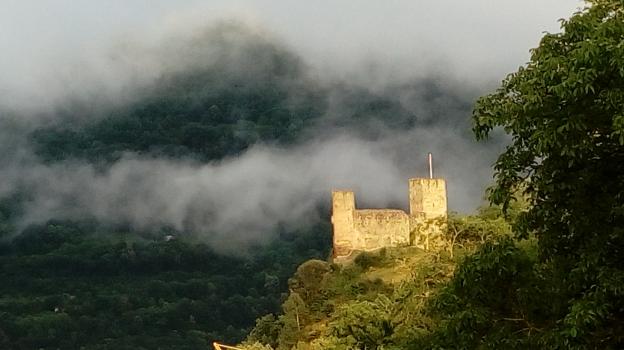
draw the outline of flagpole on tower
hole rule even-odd
[[[432,153],[428,153],[428,158],[429,174],[429,178],[432,179],[433,179],[433,166],[432,157]]]

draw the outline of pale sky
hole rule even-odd
[[[158,40],[173,33],[191,32],[222,18],[239,18],[268,32],[304,57],[305,62],[318,70],[318,74],[336,77],[362,78],[362,69],[377,72],[370,79],[378,79],[380,75],[389,80],[428,74],[433,71],[454,75],[457,79],[482,82],[500,81],[504,76],[528,60],[528,50],[536,46],[545,31],[558,31],[558,18],[568,17],[584,3],[574,0],[471,0],[404,1],[398,0],[372,1],[357,0],[345,1],[327,0],[305,1],[279,0],[216,0],[212,1],[122,0],[80,1],[76,0],[0,0],[0,93],[13,99],[26,101],[47,96],[63,86],[50,81],[87,79],[94,57],[106,56],[120,42],[135,42],[148,45],[158,45]],[[66,67],[77,67],[80,74]]]

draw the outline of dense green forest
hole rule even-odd
[[[256,247],[246,256],[232,257],[221,255],[196,239],[173,233],[141,235],[136,232],[114,231],[98,228],[93,223],[49,222],[44,225],[30,227],[11,242],[0,245],[0,315],[0,344],[2,348],[30,349],[46,348],[129,349],[146,348],[207,349],[212,339],[238,341],[249,331],[250,321],[264,314],[277,311],[282,301],[287,279],[301,261],[311,258],[326,258],[330,230],[323,224],[298,232],[284,232],[269,245]]]

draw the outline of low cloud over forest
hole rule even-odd
[[[323,60],[286,36],[242,15],[233,19],[196,21],[168,32],[148,35],[142,46],[140,36],[113,40],[108,46],[100,45],[88,58],[49,61],[59,74],[44,73],[46,80],[21,81],[14,76],[0,88],[9,92],[0,99],[0,148],[0,200],[19,202],[20,211],[12,219],[18,229],[53,219],[94,219],[102,223],[150,230],[165,227],[196,233],[212,244],[235,246],[266,241],[277,228],[296,228],[326,219],[332,188],[354,188],[359,206],[404,208],[407,204],[407,178],[426,175],[426,152],[434,152],[436,176],[447,178],[451,210],[470,212],[480,204],[483,191],[490,181],[494,159],[506,142],[503,136],[477,145],[470,131],[471,106],[478,95],[491,88],[493,82],[461,76],[458,69],[419,63],[411,74],[395,74],[409,71],[409,65],[398,70],[376,69],[390,63],[385,58],[348,68],[349,74],[333,76]]]

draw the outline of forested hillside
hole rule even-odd
[[[58,348],[119,349],[155,348],[208,349],[212,338],[235,342],[248,332],[254,318],[278,310],[286,288],[285,282],[302,260],[310,258],[326,258],[330,230],[324,224],[304,230],[281,234],[278,239],[243,256],[225,256],[198,240],[174,232],[158,233],[145,233],[99,228],[93,223],[49,222],[39,226],[31,226],[13,240],[0,245],[0,278],[3,282],[0,288],[0,346],[6,349]]]
[[[217,61],[206,65],[200,63],[186,70],[165,73],[151,85],[133,93],[139,96],[126,105],[105,112],[98,118],[81,118],[85,108],[74,107],[63,110],[56,122],[33,131],[30,136],[38,154],[49,162],[75,158],[96,162],[112,162],[128,152],[154,157],[190,158],[202,161],[216,160],[239,154],[256,143],[290,145],[312,138],[321,138],[323,133],[344,131],[373,139],[382,130],[404,130],[419,126],[437,125],[467,129],[469,124],[465,117],[470,108],[470,96],[442,85],[433,79],[425,79],[412,84],[401,84],[382,91],[376,91],[343,83],[322,84],[309,77],[306,67],[297,56],[270,42],[248,43],[237,56],[242,60],[233,63]],[[404,95],[410,95],[417,101],[423,101],[419,111],[407,107],[402,99]]]

